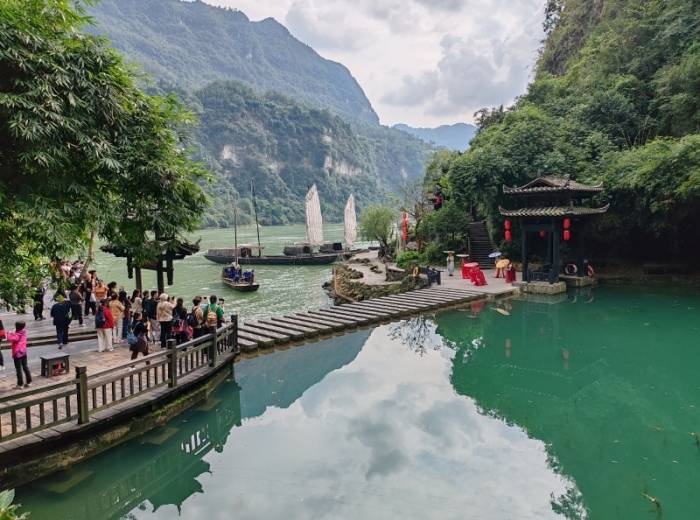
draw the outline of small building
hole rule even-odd
[[[521,243],[522,281],[527,282],[548,282],[552,284],[559,282],[562,271],[566,270],[567,275],[586,277],[589,273],[584,239],[586,232],[586,222],[591,217],[605,213],[609,208],[609,204],[601,207],[592,207],[584,203],[584,199],[600,194],[603,190],[602,185],[587,185],[573,180],[566,176],[542,176],[520,187],[511,187],[503,186],[503,193],[512,197],[516,202],[517,207],[513,209],[499,208],[499,212],[505,219],[504,223],[506,240],[511,238],[512,221],[518,220]],[[536,249],[542,261],[537,267],[531,268],[531,256]],[[564,243],[567,254],[567,264],[563,266],[562,251]]]

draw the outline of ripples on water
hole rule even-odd
[[[556,300],[515,301],[508,317],[492,311],[492,304],[389,324],[245,360],[236,365],[236,380],[225,383],[207,402],[170,422],[167,426],[57,475],[19,490],[18,497],[35,519],[152,518],[253,518],[385,518],[574,519],[699,518],[700,505],[692,499],[700,474],[700,450],[690,432],[698,431],[699,385],[696,295],[645,292],[629,289],[601,289]],[[658,498],[664,510],[660,517],[644,494]]]

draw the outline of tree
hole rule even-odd
[[[391,250],[390,244],[394,233],[396,216],[395,211],[390,208],[383,206],[374,205],[366,208],[360,215],[360,233],[364,240],[378,241],[380,246],[379,256],[382,257],[389,255]]]
[[[199,183],[207,173],[188,158],[186,144],[193,119],[174,97],[149,96],[136,87],[132,74],[105,40],[78,32],[87,19],[80,5],[68,0],[6,0],[0,3],[0,234],[4,240],[0,253],[0,297],[12,304],[22,304],[32,284],[46,276],[46,264],[74,254],[85,246],[93,229],[103,239],[132,252],[137,264],[152,255],[146,244],[153,232],[169,238],[197,227],[207,201]]]

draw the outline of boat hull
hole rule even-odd
[[[234,290],[241,292],[253,292],[259,289],[259,283],[247,283],[235,282],[232,280],[225,278],[221,279],[226,285]]]
[[[319,254],[294,256],[278,255],[254,257],[240,257],[236,260],[235,256],[221,255],[211,255],[207,253],[204,255],[206,259],[219,264],[230,264],[236,261],[241,265],[327,265],[339,260],[344,260],[344,254]]]

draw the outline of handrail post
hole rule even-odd
[[[218,350],[217,346],[218,338],[218,329],[215,327],[213,327],[211,343],[209,347],[209,366],[212,367],[216,366]]]
[[[177,349],[173,344],[169,350],[168,354],[169,370],[169,387],[173,388],[177,386],[177,366],[178,362],[177,355]]]
[[[238,314],[231,314],[231,321],[233,325],[232,329],[229,336],[230,344],[230,348],[231,352],[236,352],[238,348],[238,344],[237,340],[238,336]]]
[[[88,397],[87,366],[75,366],[76,382],[77,403],[78,419],[78,424],[86,424],[89,420]]]

